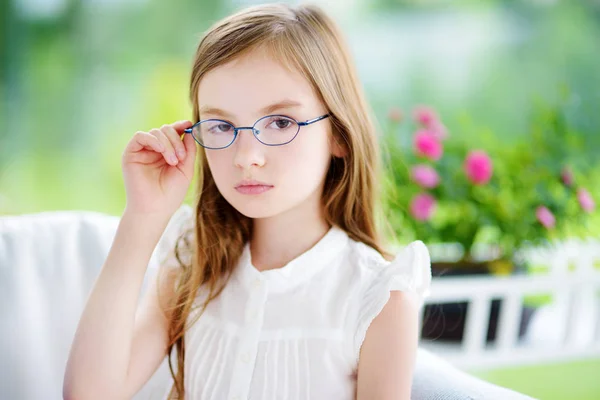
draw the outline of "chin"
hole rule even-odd
[[[240,213],[249,218],[255,219],[270,218],[280,213],[274,212],[271,210],[263,209],[244,206],[242,207],[235,207]]]
[[[234,191],[227,196],[226,199],[233,207],[243,215],[249,218],[268,218],[279,214],[285,210],[281,203],[271,200],[267,200],[265,196],[259,195],[255,196],[249,195],[244,195]]]

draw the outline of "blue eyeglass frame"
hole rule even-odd
[[[278,114],[268,115],[260,118],[250,127],[236,127],[231,123],[227,121],[219,119],[208,119],[202,120],[196,123],[190,128],[184,130],[184,134],[191,134],[195,141],[203,147],[209,149],[217,150],[224,149],[232,145],[237,137],[238,131],[248,129],[252,131],[254,137],[262,144],[268,146],[281,146],[289,143],[294,140],[300,131],[300,127],[309,125],[329,117],[332,115],[330,113],[302,122],[300,122],[293,118],[282,114]],[[279,144],[268,144],[261,141],[256,135],[257,130],[253,127],[262,120],[271,117],[284,117],[293,121],[298,125],[297,131],[289,141]],[[216,121],[223,122],[233,127],[234,131],[234,137],[230,144],[224,147],[219,147],[217,148],[205,146],[198,141],[192,133],[195,127],[200,124],[209,121]]]

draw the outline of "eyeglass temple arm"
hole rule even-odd
[[[321,120],[326,118],[330,116],[330,114],[328,114],[321,116],[307,121],[305,122],[298,122],[298,125],[303,126],[305,126]]]

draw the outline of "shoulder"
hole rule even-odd
[[[361,242],[351,240],[351,257],[354,267],[361,278],[362,283],[365,290],[377,285],[387,286],[388,290],[414,291],[422,295],[428,294],[431,278],[431,272],[429,251],[422,241],[417,240],[396,251],[394,258],[390,261],[385,259],[377,250]]]

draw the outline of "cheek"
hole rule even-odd
[[[326,140],[319,138],[304,137],[305,140],[297,140],[298,138],[289,145],[282,147],[282,151],[277,153],[276,165],[281,176],[285,176],[287,182],[294,184],[314,185],[320,182],[323,178],[329,165],[330,155],[329,148]]]
[[[228,177],[230,174],[231,166],[232,164],[231,157],[224,153],[227,152],[222,150],[213,152],[209,151],[206,152],[207,161],[212,175],[219,189],[223,186],[227,184]]]

